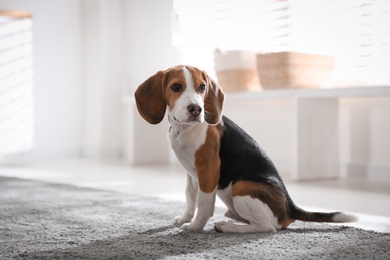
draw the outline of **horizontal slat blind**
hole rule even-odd
[[[291,26],[290,15],[290,3],[286,1],[254,0],[214,0],[213,3],[213,19],[212,21],[214,29],[214,40],[216,47],[225,50],[243,50],[270,51],[276,51],[286,48],[289,43],[289,38]]]
[[[207,0],[175,0],[174,4],[175,16],[174,39],[179,51],[179,62],[191,64],[213,71],[213,51],[218,48],[224,50],[253,50],[259,52],[294,51],[327,54],[333,55],[336,59],[336,66],[334,76],[335,85],[359,86],[364,85],[390,85],[390,1],[386,0]]]
[[[0,162],[6,161],[6,156],[22,154],[31,149],[33,145],[33,102],[32,39],[32,25],[31,14],[22,12],[10,12],[0,11]]]

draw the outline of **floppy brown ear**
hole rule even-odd
[[[163,91],[163,80],[165,73],[164,71],[159,71],[144,82],[138,87],[135,93],[135,98],[139,114],[148,122],[152,124],[157,124],[161,122],[164,117],[166,110],[166,104],[164,100]]]
[[[221,87],[212,79],[206,74],[207,81],[209,86],[208,91],[205,98],[205,112],[206,114],[205,119],[209,124],[214,125],[219,123],[221,119],[223,110],[224,94],[224,93]]]

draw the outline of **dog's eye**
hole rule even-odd
[[[205,84],[201,84],[199,87],[199,92],[202,93],[204,92],[206,87]]]
[[[180,92],[182,88],[182,85],[177,83],[176,83],[172,85],[171,88],[174,92]]]

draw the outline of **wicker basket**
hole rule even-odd
[[[252,91],[260,89],[259,82],[259,78],[258,73],[256,69],[237,69],[233,70],[217,71],[218,82],[220,86],[222,86],[223,90],[228,92],[235,91]]]
[[[216,50],[214,54],[215,69],[218,78],[218,82],[225,92],[242,91],[249,91],[260,90],[259,76],[258,74],[256,62],[256,53],[248,51],[229,51],[223,52]]]
[[[258,72],[260,80],[261,86],[266,89],[269,88],[319,88],[329,86],[334,66],[334,58],[330,56],[325,55],[290,52],[280,52],[278,53],[257,54],[257,60]]]

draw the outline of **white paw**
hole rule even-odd
[[[190,223],[192,219],[192,216],[186,215],[181,215],[174,218],[174,223],[178,225],[181,225],[185,223]]]
[[[223,226],[228,225],[226,224],[230,224],[229,223],[225,221],[221,221],[219,222],[215,222],[214,225],[214,229],[218,232],[225,232]]]
[[[184,230],[195,231],[199,231],[203,230],[204,226],[206,225],[201,223],[194,221],[190,223],[187,223],[183,224],[180,228]]]
[[[214,223],[214,228],[217,232],[230,233],[247,233],[266,232],[276,232],[276,228],[270,225],[247,224],[236,224],[223,221],[220,222],[218,222]]]

